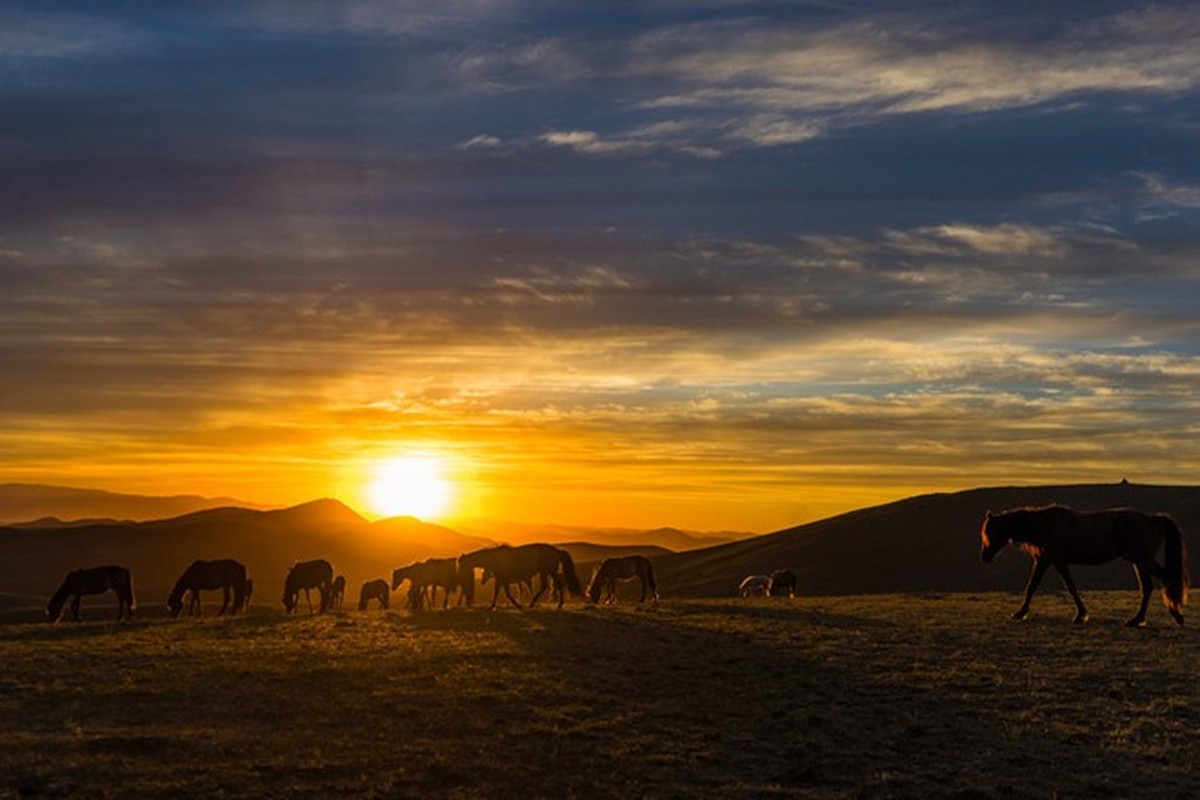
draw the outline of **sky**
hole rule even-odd
[[[1200,3],[662,1],[627,3],[442,0],[438,3],[250,0],[196,3],[7,1],[0,13],[0,478],[156,494],[194,491],[282,505],[332,495],[370,513],[367,488],[390,458],[434,458],[444,467],[455,498],[442,514],[544,522],[768,531],[910,494],[1006,484],[1089,482],[1195,483],[1200,454]]]

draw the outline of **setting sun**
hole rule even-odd
[[[368,488],[367,494],[373,510],[377,513],[386,516],[408,515],[423,518],[439,516],[447,510],[452,496],[452,486],[446,475],[446,463],[441,457],[430,455],[415,455],[391,459],[378,464],[374,472],[374,478]]]

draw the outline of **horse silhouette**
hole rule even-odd
[[[325,558],[292,564],[286,577],[283,596],[283,604],[288,615],[296,612],[298,605],[299,590],[304,590],[310,613],[314,612],[311,602],[310,590],[314,588],[319,592],[319,607],[321,612],[328,611],[333,579],[333,567]]]
[[[437,588],[444,590],[443,609],[447,608],[450,596],[459,585],[459,575],[456,558],[431,558],[393,570],[391,589],[398,590],[405,580],[409,580],[411,584],[409,594],[410,606],[419,611],[425,604],[427,591],[431,596],[428,603],[431,608],[436,604]]]
[[[339,574],[333,579],[330,589],[330,596],[328,606],[331,609],[341,609],[344,601],[346,582],[345,576]]]
[[[118,620],[132,618],[132,611],[136,608],[131,573],[127,568],[114,565],[71,570],[48,602],[46,612],[48,622],[55,623],[61,618],[63,606],[68,597],[72,598],[70,606],[71,618],[75,621],[81,620],[80,605],[81,597],[87,595],[102,594],[110,590],[114,591],[118,598]]]
[[[602,596],[605,603],[615,603],[617,599],[616,589],[619,581],[641,580],[641,597],[639,602],[645,602],[648,589],[651,594],[653,604],[659,602],[659,596],[652,562],[646,556],[634,554],[622,557],[606,558],[596,567],[586,592],[589,601],[594,604],[601,602]]]
[[[798,585],[798,580],[796,575],[792,570],[784,568],[776,570],[770,574],[770,584],[769,595],[775,597],[794,597],[797,591]]]
[[[361,588],[358,604],[358,610],[363,611],[367,609],[369,601],[377,600],[382,610],[388,610],[390,602],[390,593],[388,583],[382,578],[364,582]]]
[[[1163,582],[1162,596],[1169,613],[1181,626],[1184,621],[1182,610],[1187,598],[1189,582],[1186,567],[1186,551],[1182,533],[1171,517],[1165,514],[1148,514],[1130,509],[1116,509],[1082,512],[1058,505],[1013,509],[996,514],[986,513],[981,531],[981,559],[987,564],[1008,545],[1013,545],[1029,554],[1033,562],[1022,605],[1011,617],[1016,620],[1024,619],[1029,613],[1032,598],[1047,568],[1055,567],[1076,606],[1075,623],[1084,623],[1088,618],[1088,613],[1074,583],[1069,568],[1069,564],[1096,565],[1122,557],[1133,564],[1141,592],[1139,609],[1125,624],[1134,627],[1144,626],[1154,577]],[[1158,563],[1156,557],[1160,548],[1164,550],[1165,566]]]
[[[760,597],[769,595],[771,586],[771,580],[769,576],[765,575],[751,575],[744,578],[739,585],[739,593],[741,597]]]
[[[490,570],[495,578],[496,586],[490,609],[496,609],[501,589],[515,607],[520,608],[520,604],[512,595],[510,585],[526,579],[541,578],[540,588],[530,598],[529,607],[533,608],[558,575],[565,582],[566,588],[574,595],[584,595],[576,572],[573,560],[568,552],[548,544],[536,543],[516,547],[504,545],[483,549],[459,556],[460,581],[466,586],[468,581],[473,586],[475,569]],[[558,602],[559,609],[564,604],[564,597],[560,595]]]
[[[178,617],[184,606],[183,598],[186,592],[189,596],[190,613],[200,614],[200,591],[222,589],[223,601],[218,615],[224,614],[229,608],[232,593],[232,614],[244,608],[247,601],[247,577],[245,565],[233,559],[208,560],[197,560],[187,567],[168,596],[167,605],[172,617]]]

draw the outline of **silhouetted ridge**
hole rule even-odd
[[[367,520],[342,502],[331,498],[324,498],[281,509],[263,512],[264,516],[283,521],[339,525],[369,525]]]

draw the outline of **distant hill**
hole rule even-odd
[[[26,523],[51,517],[66,521],[97,518],[137,521],[173,517],[199,510],[223,506],[260,507],[255,504],[230,498],[210,498],[192,495],[154,496],[116,493],[98,490],[38,484],[9,483],[0,485],[0,524]]]
[[[347,575],[348,603],[353,603],[364,580],[390,577],[391,569],[423,558],[452,556],[495,544],[491,539],[463,534],[450,528],[403,516],[370,522],[337,500],[324,499],[288,508],[264,511],[237,507],[208,508],[173,517],[139,522],[104,520],[56,524],[45,518],[30,526],[0,527],[0,613],[18,607],[18,619],[32,616],[71,568],[112,563],[127,565],[133,572],[138,600],[145,614],[159,613],[171,588],[183,569],[195,559],[235,558],[245,563],[256,584],[255,603],[277,608],[286,571],[293,562],[321,557],[331,560],[337,572]],[[568,546],[585,582],[590,574],[590,563],[610,555],[643,552],[659,555],[670,552],[656,547],[617,547],[581,543]],[[87,604],[103,609],[116,605],[102,598]]]
[[[1021,506],[1059,503],[1083,510],[1124,506],[1172,514],[1192,541],[1190,574],[1200,576],[1200,487],[1120,484],[984,488],[949,494],[930,494],[870,508],[725,545],[660,557],[655,562],[664,594],[679,596],[731,596],[744,575],[767,573],[784,566],[796,571],[802,593],[819,595],[840,594],[1022,590],[1029,570],[1029,558],[1018,551],[1006,551],[990,566],[979,560],[979,533],[984,513]],[[1080,588],[1127,588],[1133,591],[1136,584],[1131,567],[1122,561],[1099,567],[1080,567],[1072,571]],[[1048,575],[1043,590],[1055,591],[1060,583],[1056,576]]]
[[[454,521],[455,527],[462,531],[515,545],[538,541],[558,544],[558,543],[582,541],[616,547],[650,545],[673,551],[683,551],[722,544],[757,535],[750,532],[733,531],[697,532],[668,527],[648,529],[523,523],[478,519]]]

